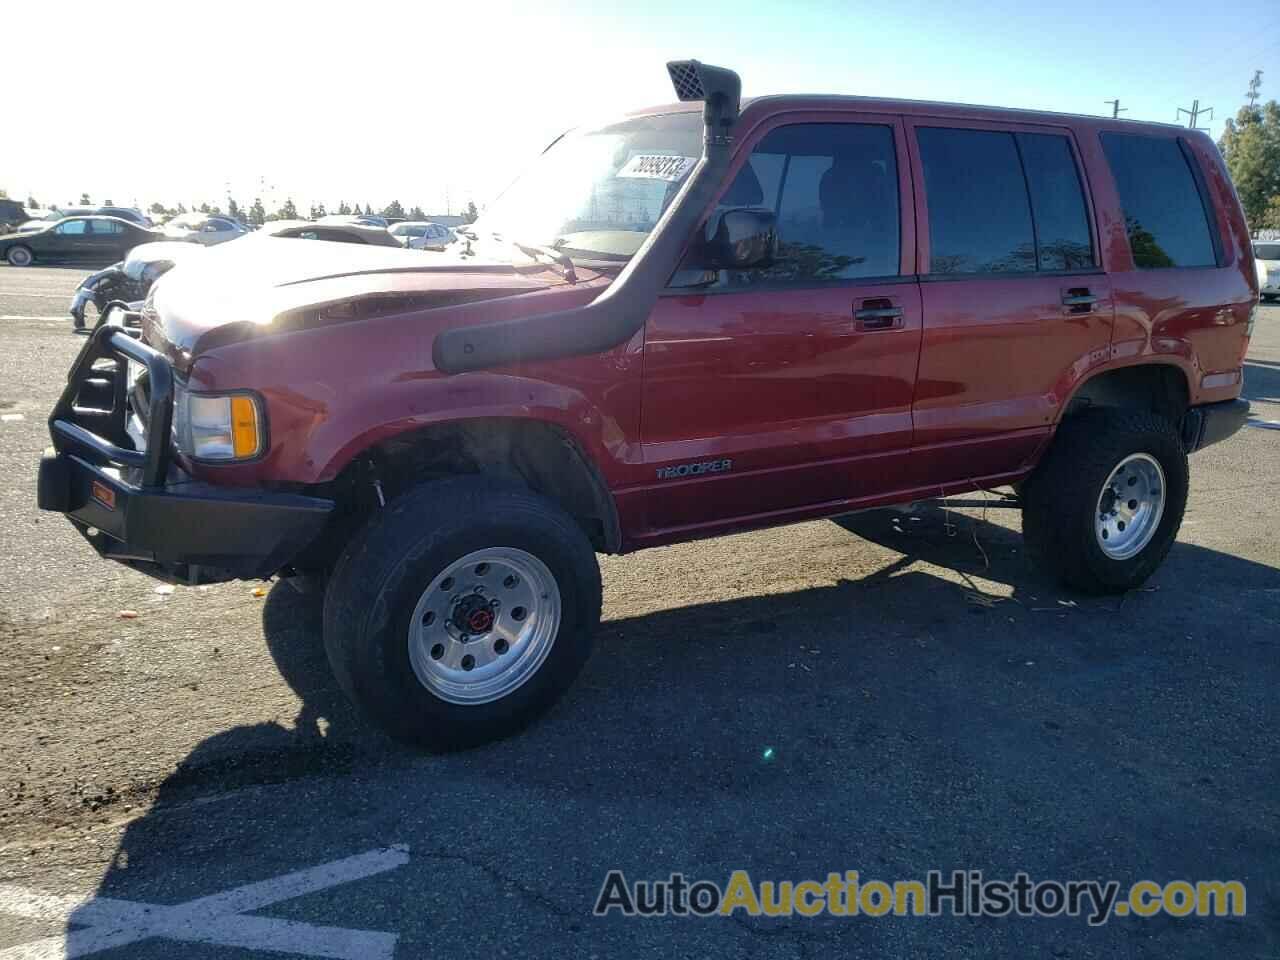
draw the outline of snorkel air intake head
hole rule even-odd
[[[682,101],[704,101],[704,133],[707,143],[728,143],[730,131],[740,111],[741,81],[736,73],[728,69],[703,64],[696,60],[668,62],[667,67],[677,98]]]

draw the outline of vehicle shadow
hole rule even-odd
[[[498,865],[465,879],[450,894],[464,904],[492,897],[495,872],[590,924],[590,900],[607,868],[621,866],[647,877],[684,868],[717,878],[747,864],[760,877],[824,877],[829,869],[862,866],[886,877],[921,877],[928,869],[979,869],[1010,878],[1017,870],[1063,879],[1265,877],[1280,858],[1273,702],[1280,671],[1275,657],[1277,568],[1181,542],[1147,588],[1119,598],[1070,595],[1027,563],[1017,529],[977,516],[929,509],[913,516],[874,510],[835,521],[842,529],[884,547],[883,565],[866,576],[783,594],[738,597],[605,622],[595,653],[572,692],[540,724],[511,739],[460,755],[424,756],[390,742],[355,718],[331,679],[319,640],[319,604],[282,584],[272,588],[262,617],[265,639],[282,675],[301,697],[293,728],[271,723],[232,728],[199,745],[161,789],[153,810],[127,827],[98,895],[143,900],[159,884],[161,903],[212,893],[214,866],[174,876],[174,864],[233,856],[241,869],[223,887],[396,841],[441,857],[485,859]],[[947,920],[907,928],[817,921],[766,921],[760,928],[813,930],[827,947],[900,955],[1071,956],[1086,935],[1103,951],[1088,955],[1253,955],[1280,939],[1274,908],[1229,923],[1191,919],[1114,922],[1093,930],[1076,921],[994,925]],[[522,818],[496,818],[476,833],[443,840],[363,785],[359,800],[324,800],[350,812],[306,824],[320,797],[345,792],[351,783],[428,795],[433,819],[517,802],[561,812],[536,828]],[[691,927],[645,924],[591,928],[634,948],[674,954]],[[398,957],[430,955],[449,931],[406,920]],[[245,790],[244,802],[192,806],[212,787]],[[174,944],[158,941],[135,945],[129,957],[168,957]],[[545,955],[563,955],[563,943],[545,943]],[[401,888],[382,907],[395,916]]]
[[[1244,363],[1244,381],[1242,395],[1247,399],[1280,404],[1280,362],[1251,359]]]

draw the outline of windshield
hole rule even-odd
[[[692,112],[631,119],[590,131],[572,132],[555,143],[486,210],[473,229],[481,234],[492,234],[503,241],[554,247],[586,259],[627,260],[637,251],[701,155],[702,114]]]
[[[1255,255],[1258,259],[1271,260],[1280,260],[1280,242],[1272,243],[1255,243],[1254,247]]]
[[[393,235],[400,236],[421,237],[425,235],[428,228],[426,225],[415,225],[401,224],[395,226],[391,231]]]

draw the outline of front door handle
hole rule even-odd
[[[1084,287],[1070,288],[1064,291],[1061,298],[1061,303],[1068,308],[1068,312],[1075,314],[1091,313],[1098,300],[1096,296],[1092,295],[1089,289]]]
[[[894,329],[902,326],[904,314],[902,307],[892,305],[888,299],[877,298],[864,301],[862,307],[854,311],[854,316],[858,329],[869,331]]]

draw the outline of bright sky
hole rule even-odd
[[[673,99],[663,63],[691,57],[738,70],[747,95],[788,92],[848,93],[981,103],[1103,114],[1117,96],[1129,119],[1170,121],[1196,98],[1214,109],[1213,134],[1239,107],[1254,69],[1265,70],[1262,97],[1280,99],[1280,3],[1250,0],[1208,6],[1186,0],[1082,2],[1059,6],[1016,0],[921,0],[897,6],[879,2],[704,2],[653,0],[632,4],[574,0],[418,0],[414,2],[128,2],[47,0],[5,4],[0,16],[6,97],[0,132],[0,186],[13,196],[66,205],[87,191],[95,202],[225,204],[228,191],[245,206],[258,194],[272,210],[290,194],[304,213],[312,201],[420,204],[432,214],[492,198],[552,137],[581,122]]]

